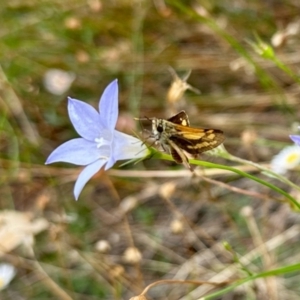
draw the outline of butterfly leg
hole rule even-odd
[[[187,157],[181,149],[171,140],[169,140],[168,143],[170,147],[170,151],[173,158],[175,162],[179,163],[180,164],[182,163],[184,166],[192,171],[192,169],[190,165]]]

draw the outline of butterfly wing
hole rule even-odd
[[[202,153],[206,151],[211,150],[215,148],[221,144],[224,140],[224,136],[222,130],[212,129],[203,129],[193,128],[189,127],[189,130],[177,130],[176,134],[172,135],[168,138],[180,147],[180,148],[193,155]]]
[[[182,111],[168,119],[167,121],[171,122],[175,124],[182,125],[180,126],[185,126],[189,127],[190,125],[190,124],[188,116],[185,111]]]

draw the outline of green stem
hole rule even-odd
[[[259,278],[282,275],[288,273],[298,271],[300,270],[300,263],[298,263],[293,265],[287,266],[273,270],[264,272],[254,275],[248,277],[244,279],[239,280],[235,283],[221,290],[211,294],[210,295],[203,298],[200,299],[203,299],[207,300],[209,299],[213,299],[222,295],[249,281],[252,281]]]

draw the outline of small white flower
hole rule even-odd
[[[7,263],[3,263],[1,264],[0,265],[0,290],[2,290],[6,288],[10,282],[14,277],[16,273],[15,267]]]
[[[45,88],[51,93],[55,95],[61,95],[65,93],[68,90],[75,79],[75,74],[72,72],[68,72],[58,69],[50,69],[44,74],[44,78],[43,80]]]
[[[297,145],[292,145],[294,146],[289,146],[285,148],[275,156],[273,158],[271,162],[271,169],[275,172],[279,174],[285,174],[287,170],[289,170],[294,168],[299,165],[300,161],[300,147]]]

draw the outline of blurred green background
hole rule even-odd
[[[256,1],[210,1],[119,0],[111,1],[89,0],[54,1],[14,0],[2,2],[0,9],[0,209],[30,213],[30,223],[37,219],[48,220],[44,231],[29,231],[35,242],[30,247],[23,241],[0,256],[18,269],[15,280],[1,293],[0,299],[128,299],[139,294],[146,285],[158,280],[176,278],[180,279],[211,280],[235,263],[234,256],[221,245],[226,239],[241,258],[258,246],[249,227],[249,220],[239,211],[245,206],[250,206],[265,244],[276,237],[281,241],[271,250],[269,266],[259,254],[250,259],[249,270],[255,273],[299,261],[299,215],[276,194],[243,177],[217,174],[214,179],[226,184],[231,188],[177,173],[182,167],[170,162],[150,160],[97,175],[85,187],[78,201],[74,202],[73,185],[81,168],[64,164],[44,165],[46,158],[59,145],[77,135],[69,120],[67,112],[67,96],[82,100],[96,107],[104,88],[115,78],[119,79],[119,101],[120,113],[117,129],[132,134],[140,130],[133,117],[171,117],[174,108],[166,96],[173,79],[168,69],[173,68],[181,79],[191,70],[188,84],[200,90],[200,95],[188,90],[174,109],[186,109],[193,126],[222,129],[226,134],[225,148],[233,155],[259,163],[267,163],[286,145],[292,144],[288,136],[296,133],[299,122],[299,63],[300,35],[299,2],[290,0]],[[256,281],[215,299],[299,299],[300,293],[298,273],[289,273],[270,282]],[[198,299],[208,291],[188,295],[195,285],[159,285],[149,292],[149,299]],[[254,51],[250,43],[257,43],[256,35],[273,47],[277,58],[263,57]],[[66,88],[58,91],[49,86],[47,75],[53,69],[64,71],[53,83]],[[243,277],[247,273],[240,264],[225,280]],[[299,170],[288,173],[288,179],[299,184]],[[299,199],[299,193],[274,180],[277,185]],[[204,156],[200,159],[226,164],[233,164],[221,159]],[[146,173],[151,170],[174,171],[164,177],[163,173]],[[292,227],[294,236],[286,234]]]

